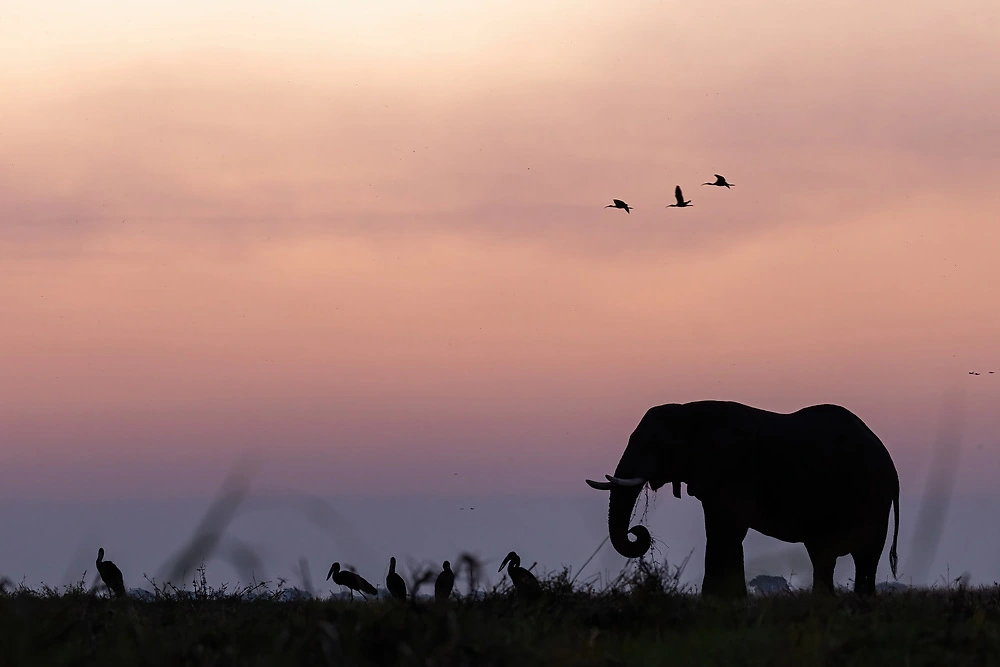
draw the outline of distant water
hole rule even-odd
[[[508,551],[516,549],[526,567],[536,563],[535,572],[571,567],[574,574],[606,536],[607,494],[595,493],[574,497],[434,496],[301,498],[249,496],[223,532],[215,553],[206,563],[208,581],[212,585],[284,580],[286,587],[297,587],[323,595],[340,590],[323,579],[334,559],[353,568],[378,586],[383,586],[390,556],[395,556],[405,577],[413,564],[439,567],[442,560],[456,561],[463,551],[482,559],[483,586],[498,582],[497,566]],[[128,588],[150,588],[143,575],[162,580],[168,561],[191,537],[211,500],[66,501],[7,501],[0,509],[0,575],[36,588],[42,583],[60,586],[78,580],[85,571],[88,585],[93,581],[98,546],[123,570]],[[973,585],[1000,582],[1000,531],[996,531],[1000,500],[958,496],[951,501],[939,547],[923,578],[906,568],[917,561],[911,545],[917,511],[916,498],[903,498],[900,543],[901,581],[919,585],[941,583],[948,572],[953,579],[968,571]],[[667,492],[653,495],[647,524],[657,541],[657,557],[677,565],[693,551],[682,581],[699,584],[703,573],[704,538],[700,505],[693,498],[675,499]],[[751,532],[745,543],[748,578],[761,573],[786,576],[795,586],[810,585],[812,572],[803,546],[789,545]],[[607,544],[578,577],[584,581],[617,573],[626,562]],[[846,584],[854,575],[850,558],[841,558],[836,571],[837,582]],[[889,577],[887,547],[879,566],[878,581]],[[461,577],[455,587],[466,590]],[[187,573],[188,587],[195,573]]]

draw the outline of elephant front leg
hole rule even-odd
[[[705,573],[702,588],[702,594],[707,597],[714,597],[728,599],[739,599],[747,597],[742,543],[748,531],[748,527],[732,517],[730,513],[720,508],[703,503],[706,534]]]

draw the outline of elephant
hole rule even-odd
[[[628,558],[641,558],[651,548],[651,535],[643,525],[628,527],[639,494],[647,482],[653,491],[670,482],[674,497],[681,498],[681,483],[686,484],[688,493],[702,503],[706,536],[703,596],[732,599],[747,598],[742,542],[750,528],[785,542],[804,543],[813,566],[813,591],[832,593],[835,559],[850,554],[856,566],[854,591],[863,595],[874,595],[876,570],[886,540],[889,510],[894,510],[895,522],[888,564],[896,577],[899,516],[899,478],[888,450],[860,418],[844,407],[828,404],[810,406],[791,413],[777,413],[730,401],[700,401],[649,408],[632,434],[613,475],[606,475],[607,482],[585,480],[592,488],[610,491],[608,522],[610,541],[617,552]]]

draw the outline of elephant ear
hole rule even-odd
[[[672,490],[674,497],[681,499],[681,481],[672,481]]]

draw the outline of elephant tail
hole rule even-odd
[[[894,520],[894,528],[893,539],[889,554],[889,562],[894,578],[897,578],[897,566],[898,562],[897,545],[897,540],[899,525],[899,492],[897,488],[896,494],[893,500]]]

